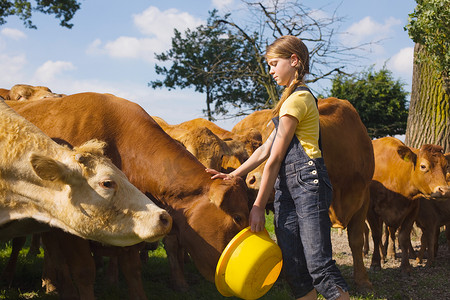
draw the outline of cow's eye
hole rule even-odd
[[[238,224],[240,224],[242,220],[242,217],[238,215],[234,215],[236,216],[233,216],[234,221]]]
[[[421,164],[420,166],[420,170],[422,171],[426,171],[427,170],[427,166],[425,164]]]
[[[116,183],[114,181],[110,180],[105,180],[107,181],[103,181],[98,184],[103,188],[108,189],[114,189],[116,187]]]

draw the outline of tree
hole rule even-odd
[[[172,40],[172,48],[165,53],[157,54],[156,57],[160,62],[171,61],[172,65],[169,69],[163,66],[155,66],[156,73],[165,76],[164,81],[156,80],[148,84],[153,88],[166,86],[169,90],[176,87],[185,88],[193,86],[197,92],[206,92],[206,108],[205,112],[209,120],[214,120],[213,114],[221,115],[228,113],[228,106],[230,105],[241,110],[247,107],[254,108],[264,104],[267,97],[266,92],[263,87],[257,85],[253,77],[257,62],[252,52],[251,45],[246,41],[226,30],[224,24],[217,26],[217,11],[213,10],[210,14],[207,24],[198,26],[195,30],[186,30],[183,36],[177,29]],[[215,104],[215,110],[210,106]]]
[[[357,76],[351,76],[339,75],[335,76],[332,82],[332,87],[330,91],[330,96],[348,100],[355,108],[358,112],[362,121],[366,127],[371,138],[377,138],[389,135],[391,136],[405,133],[408,111],[406,98],[408,94],[403,88],[404,84],[399,81],[392,78],[392,72],[384,68],[377,72],[372,69],[361,73]]]
[[[56,18],[60,19],[60,26],[72,28],[73,24],[68,23],[80,7],[80,3],[76,0],[38,0],[34,1],[20,0],[0,0],[0,25],[6,24],[6,19],[8,16],[17,15],[24,23],[25,27],[36,29],[36,27],[31,20],[33,10],[39,12],[46,14],[53,14]],[[32,3],[35,3],[34,7]]]
[[[225,98],[221,99],[239,108],[238,115],[246,112],[241,109],[245,106],[251,110],[273,107],[278,102],[280,90],[270,75],[264,56],[266,46],[282,35],[291,35],[298,36],[307,44],[310,51],[310,57],[311,73],[306,82],[315,82],[324,78],[328,78],[334,74],[347,74],[343,71],[355,61],[354,51],[350,56],[350,50],[358,49],[364,45],[352,46],[342,45],[335,37],[340,34],[335,30],[341,21],[334,13],[330,16],[326,16],[306,7],[299,0],[287,1],[272,0],[261,2],[241,1],[249,8],[244,11],[248,14],[246,18],[239,18],[247,23],[239,24],[231,19],[230,14],[220,18],[215,11],[208,21],[208,26],[213,28],[216,35],[221,36],[219,32],[226,33],[228,39],[240,42],[241,51],[247,56],[235,55],[233,58],[235,62],[233,72],[226,75],[230,87],[239,78],[233,75],[245,75],[245,84],[239,84],[240,88],[245,89],[244,93],[253,96],[239,99]],[[174,65],[178,63],[169,50],[166,56],[156,56],[161,61],[173,61]],[[190,76],[188,80],[193,80],[192,72],[178,72],[172,67],[173,71],[172,75],[177,77],[178,81],[180,76]],[[216,40],[204,38],[202,47],[210,47],[211,51],[216,50],[224,51],[223,49],[208,45],[208,41],[214,42]],[[172,88],[178,85],[183,88],[183,84],[166,84],[166,80],[157,85]],[[198,37],[206,33],[203,27],[197,27]],[[157,66],[157,73],[169,76],[170,74]],[[226,79],[222,76],[214,82],[220,85]],[[185,36],[193,35],[194,31],[187,30]],[[218,101],[207,96],[207,101]],[[178,42],[182,42],[179,38],[175,37]],[[217,110],[213,113],[224,113]],[[173,47],[177,47],[177,43],[173,43]],[[223,103],[215,107],[220,108]],[[149,84],[154,87],[153,83]]]
[[[425,143],[441,145],[446,152],[450,151],[450,83],[449,79],[450,71],[450,0],[417,0],[417,5],[413,13],[409,14],[409,23],[405,28],[415,43],[412,88],[411,99],[405,141],[407,145],[418,148]]]

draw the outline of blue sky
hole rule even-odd
[[[17,17],[9,17],[5,25],[0,26],[0,88],[8,88],[19,83],[48,86],[53,92],[70,94],[88,91],[114,94],[140,104],[149,114],[158,116],[173,124],[203,116],[202,111],[205,107],[205,96],[188,89],[180,90],[153,89],[147,86],[148,81],[159,79],[154,71],[155,62],[154,53],[160,53],[169,49],[174,27],[182,31],[189,27],[193,28],[206,22],[209,11],[215,8],[222,13],[237,9],[241,4],[239,0],[211,0],[189,1],[182,0],[150,1],[137,0],[127,1],[96,0],[82,1],[81,7],[72,21],[73,29],[60,28],[58,20],[51,16],[36,13],[32,20],[38,30],[25,28]],[[350,44],[382,40],[365,51],[365,58],[357,62],[361,68],[373,65],[378,69],[385,65],[393,72],[394,78],[403,81],[408,92],[411,88],[413,50],[414,44],[403,29],[416,5],[414,0],[379,1],[351,0],[334,1],[306,0],[305,5],[313,9],[322,9],[320,13],[331,14],[337,7],[337,16],[345,18],[345,22],[341,23],[339,31],[347,33],[341,37],[341,43]],[[218,120],[217,125],[230,130],[240,119]],[[319,89],[329,86],[329,81],[324,81],[314,88]]]

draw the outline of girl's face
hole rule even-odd
[[[272,58],[267,61],[270,67],[269,73],[280,86],[289,86],[291,82],[295,79],[296,67],[298,60],[296,55],[293,55],[289,58]]]

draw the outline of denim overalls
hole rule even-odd
[[[341,295],[336,287],[340,287],[343,291],[348,291],[348,287],[343,277],[332,258],[332,249],[330,233],[331,224],[328,212],[332,198],[332,188],[324,162],[322,158],[311,159],[305,152],[295,133],[279,171],[275,186],[275,199],[274,203],[275,215],[275,230],[278,244],[282,250],[284,274],[296,298],[304,296],[314,288],[327,299],[336,299]],[[272,120],[278,130],[278,116]],[[305,87],[301,87],[296,90],[309,90]]]

